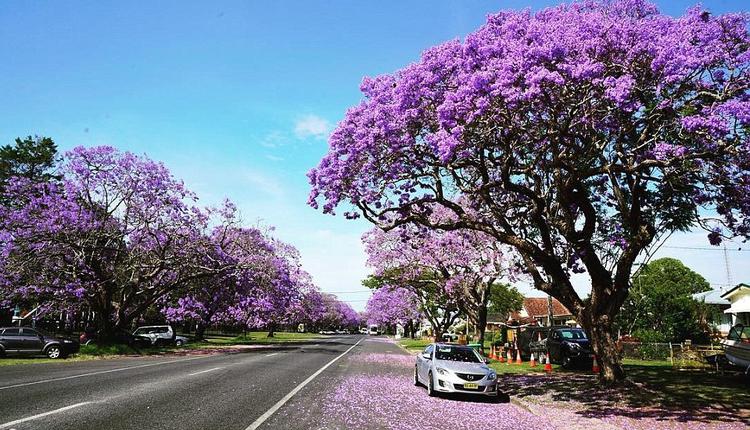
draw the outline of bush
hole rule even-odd
[[[653,330],[637,330],[634,334],[636,338],[640,339],[641,343],[636,352],[641,359],[663,360],[668,359],[670,355],[668,342],[669,342],[668,336],[666,334]]]

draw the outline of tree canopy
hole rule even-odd
[[[708,335],[700,325],[699,308],[700,304],[691,295],[710,290],[710,285],[702,276],[684,265],[681,261],[673,258],[662,258],[646,264],[634,278],[631,291],[618,321],[621,328],[627,332],[636,334],[640,331],[650,331],[665,341],[681,342],[688,338],[695,342],[707,340]]]
[[[707,229],[710,242],[717,245],[726,236],[750,237],[750,92],[750,39],[746,14],[715,15],[697,6],[678,18],[660,14],[654,5],[642,0],[580,1],[536,11],[506,11],[489,16],[486,24],[463,40],[450,41],[426,50],[420,60],[397,72],[363,80],[361,89],[366,98],[350,109],[331,136],[329,152],[309,175],[312,188],[309,203],[329,214],[344,203],[353,206],[343,214],[351,219],[361,216],[387,229],[408,222],[446,230],[469,229],[480,231],[516,249],[536,288],[550,294],[574,312],[591,337],[594,350],[600,357],[603,380],[612,381],[624,378],[612,336],[613,320],[626,298],[634,263],[662,234],[699,227]],[[575,291],[569,276],[574,272],[586,272],[591,280],[591,295],[585,299]],[[455,214],[437,222],[430,216],[437,204]]]

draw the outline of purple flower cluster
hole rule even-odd
[[[90,148],[78,147],[65,154],[58,168],[59,179],[40,184],[13,178],[5,188],[3,198],[10,203],[0,207],[0,305],[40,303],[51,309],[65,309],[75,312],[90,308],[97,314],[99,327],[111,333],[136,321],[149,309],[161,309],[169,320],[191,319],[204,327],[217,322],[256,327],[317,321],[323,313],[322,297],[307,273],[302,270],[297,249],[272,237],[269,230],[241,227],[235,205],[228,201],[218,208],[201,208],[195,205],[197,198],[161,164],[145,157],[103,146]]]

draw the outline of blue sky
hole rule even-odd
[[[417,59],[422,50],[439,42],[465,35],[481,25],[488,13],[507,8],[540,8],[557,2],[517,1],[388,1],[366,2],[309,0],[293,2],[166,2],[52,2],[4,1],[0,5],[0,143],[10,142],[17,136],[35,134],[53,137],[63,151],[78,145],[106,144],[161,160],[209,205],[228,197],[238,203],[247,222],[262,221],[276,226],[278,235],[301,249],[304,264],[319,285],[361,310],[368,295],[358,283],[368,272],[359,239],[368,224],[323,215],[306,206],[308,187],[305,174],[326,152],[326,135],[347,109],[361,98],[358,89],[362,77],[393,71]],[[714,283],[726,283],[722,252],[666,248],[660,253],[682,259]],[[744,252],[730,252],[734,281],[750,280],[750,266]],[[748,10],[746,2],[737,0],[702,2],[714,13]],[[673,237],[669,246],[705,247],[702,233]],[[665,13],[679,15],[694,2],[673,0],[657,2]]]

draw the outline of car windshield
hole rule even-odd
[[[468,362],[477,363],[481,362],[479,355],[472,349],[468,348],[462,348],[447,346],[438,346],[435,356],[436,360],[442,360],[464,362]]]
[[[560,333],[561,333],[563,338],[566,339],[575,339],[573,340],[587,339],[585,332],[582,330],[561,330]]]

